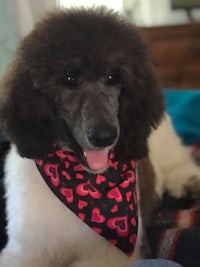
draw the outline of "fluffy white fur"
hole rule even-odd
[[[124,253],[95,233],[58,200],[43,181],[35,165],[34,161],[20,157],[16,152],[14,145],[6,158],[6,176],[5,180],[7,191],[6,197],[7,201],[8,227],[9,242],[0,257],[0,267],[62,267],[98,267],[102,266],[109,267],[113,266],[118,267],[127,266],[139,257],[138,253],[136,248],[133,257],[127,257]],[[140,232],[139,234],[138,243],[140,242]]]
[[[157,194],[161,197],[165,191],[169,192],[172,196],[179,198],[184,196],[189,192],[193,194],[193,196],[199,195],[200,189],[200,167],[196,165],[191,155],[191,149],[183,145],[181,139],[177,135],[172,125],[171,118],[167,115],[166,115],[159,127],[159,128],[152,133],[149,139],[149,149],[150,151],[149,156],[154,168],[156,175],[156,190]]]

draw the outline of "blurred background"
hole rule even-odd
[[[75,6],[82,6],[105,5],[123,14],[132,22],[133,22],[139,26],[149,27],[159,25],[168,25],[186,23],[191,20],[200,21],[200,10],[198,7],[200,4],[200,0],[188,0],[190,1],[178,0],[173,1],[169,0],[108,0],[110,1],[102,0],[33,0],[0,0],[0,78],[3,74],[8,64],[11,60],[21,39],[29,33],[39,18],[46,12],[54,9]],[[192,11],[187,13],[182,7]],[[194,6],[196,8],[189,9]]]

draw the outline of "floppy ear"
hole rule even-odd
[[[56,127],[54,121],[55,112],[51,101],[48,96],[41,93],[34,86],[34,84],[27,69],[23,65],[20,60],[16,61],[11,70],[1,85],[0,108],[0,120],[1,128],[10,141],[15,144],[21,156],[31,158],[36,158],[46,154],[56,138],[55,129]]]
[[[122,91],[121,95],[119,99],[120,105],[119,119],[121,132],[117,149],[120,155],[126,158],[139,159],[143,158],[148,155],[147,139],[152,129],[157,127],[162,117],[164,109],[164,103],[162,93],[159,87],[156,79],[147,56],[144,54],[141,60],[138,64],[138,69],[135,77],[132,77],[133,73],[135,74],[136,71],[132,69],[132,71],[127,78],[128,81]]]

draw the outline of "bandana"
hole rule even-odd
[[[62,203],[68,207],[72,211],[84,222],[89,226],[97,233],[104,237],[111,243],[122,250],[129,256],[133,253],[136,241],[138,224],[137,213],[136,179],[135,174],[136,166],[135,161],[125,162],[118,161],[115,154],[111,153],[109,157],[109,168],[101,174],[95,174],[87,172],[82,165],[79,164],[75,156],[72,152],[65,151],[54,145],[54,151],[48,155],[46,159],[39,159],[35,161],[38,169],[45,182]]]

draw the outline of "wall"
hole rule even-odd
[[[12,7],[13,3],[13,0],[0,0],[0,78],[3,73],[4,73],[5,69],[11,60],[15,51],[19,41],[19,37],[17,33],[16,18],[14,9]]]
[[[185,11],[179,10],[172,10],[171,8],[171,4],[170,0],[124,0],[124,5],[125,11],[131,21],[140,26],[148,26],[165,25],[180,24],[189,22],[188,16],[187,15]],[[191,12],[193,17],[196,21],[200,21],[200,9],[198,9]]]
[[[32,30],[33,26],[44,13],[49,10],[55,9],[57,6],[57,0],[13,0],[0,0],[0,79],[5,72],[8,65],[12,60],[21,39],[24,37]]]

